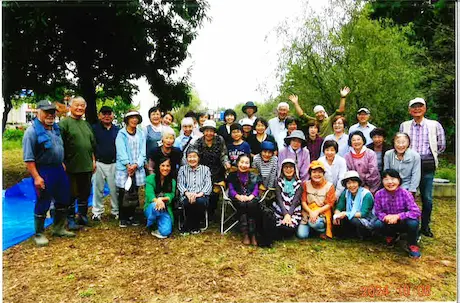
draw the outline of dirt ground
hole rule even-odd
[[[302,241],[294,239],[276,243],[273,248],[265,249],[243,246],[238,234],[219,235],[217,224],[212,224],[207,231],[199,235],[184,237],[175,232],[171,238],[160,240],[147,233],[144,227],[119,228],[116,221],[107,218],[104,222],[79,232],[76,239],[50,238],[50,246],[36,249],[31,239],[3,252],[3,302],[222,302],[267,302],[324,301],[455,301],[457,296],[456,283],[456,200],[435,200],[432,227],[436,238],[422,238],[421,247],[422,257],[419,261],[410,259],[402,247],[388,248],[381,242],[375,241],[307,239]]]

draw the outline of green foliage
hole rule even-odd
[[[176,124],[180,127],[181,121],[184,117],[187,112],[192,111],[196,112],[205,110],[201,105],[202,103],[196,91],[192,90],[189,94],[189,96],[190,102],[186,105],[182,105],[177,107],[172,110]]]
[[[92,288],[88,288],[88,289],[81,292],[79,294],[80,297],[83,298],[92,296],[96,294],[96,291]]]
[[[375,19],[390,18],[397,24],[404,26],[410,24],[413,31],[405,34],[412,45],[420,45],[428,50],[423,55],[417,58],[418,64],[426,67],[425,72],[421,78],[421,88],[428,103],[428,116],[438,120],[443,126],[446,131],[447,151],[454,151],[455,127],[455,29],[455,2],[447,0],[432,1],[400,1],[372,0],[371,5],[371,18]]]
[[[26,131],[19,129],[7,129],[3,134],[3,141],[21,141],[24,135],[24,132]]]
[[[449,162],[449,159],[439,158],[439,164],[438,169],[437,169],[435,174],[435,178],[440,178],[449,180],[451,182],[456,183],[456,167],[454,163]]]
[[[31,89],[37,95],[46,95],[61,87],[71,88],[84,97],[88,104],[86,115],[90,122],[96,121],[96,87],[103,85],[108,97],[120,96],[124,100],[129,100],[137,88],[128,81],[145,76],[151,86],[152,93],[158,97],[160,105],[163,109],[168,109],[188,102],[189,87],[187,83],[187,77],[174,81],[171,76],[186,58],[188,46],[197,35],[197,29],[202,25],[208,5],[204,0],[145,1],[139,0],[120,0],[118,1],[103,1],[94,6],[94,1],[81,1],[77,4],[70,4],[66,2],[55,2],[51,5],[39,5],[31,1],[10,1],[2,3],[3,31],[3,95],[5,102],[5,118],[11,108],[11,99],[22,89]]]
[[[327,18],[334,13],[330,11],[307,19],[299,35],[292,40],[292,44],[283,53],[284,60],[281,66],[282,82],[280,99],[286,100],[289,94],[297,94],[302,108],[308,114],[312,114],[312,108],[319,103],[330,113],[338,108],[340,95],[339,90],[344,86],[349,86],[351,91],[346,104],[346,115],[350,125],[356,123],[356,111],[361,107],[370,108],[372,115],[372,123],[387,129],[389,136],[398,130],[400,122],[408,120],[407,102],[416,96],[420,96],[419,80],[425,69],[416,64],[415,57],[424,55],[424,48],[409,44],[406,35],[412,31],[412,27],[384,26],[389,20],[378,21],[369,19],[369,11],[367,6],[362,7],[359,2],[341,1],[334,8],[342,11],[343,17],[333,26],[328,26]]]

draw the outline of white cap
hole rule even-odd
[[[358,114],[363,111],[367,114],[370,114],[370,110],[366,108],[360,108],[357,112]]]
[[[253,121],[251,119],[247,118],[243,118],[242,120],[241,118],[241,124],[242,126],[247,125],[253,126]]]
[[[286,107],[288,111],[289,109],[289,104],[286,102],[280,102],[277,107],[277,109],[281,108],[282,107]]]
[[[184,126],[189,125],[193,126],[194,124],[193,118],[189,117],[184,117],[186,118],[183,118],[181,122],[181,126]]]
[[[201,132],[205,131],[204,130],[204,129],[209,128],[214,128],[212,129],[216,130],[216,122],[213,120],[208,120],[204,121],[203,125],[200,129]]]
[[[326,112],[323,106],[321,105],[316,105],[313,110],[315,114],[318,112],[322,111]]]
[[[426,103],[424,99],[419,97],[411,100],[410,99],[409,106],[410,107],[415,104],[420,103],[424,105],[426,105]]]

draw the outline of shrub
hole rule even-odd
[[[3,140],[6,141],[21,141],[24,135],[24,130],[18,129],[7,129],[3,134]]]

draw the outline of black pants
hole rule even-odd
[[[371,231],[364,226],[358,218],[353,218],[350,220],[346,217],[340,221],[341,225],[333,225],[334,232],[333,230],[334,235],[340,238],[353,238],[355,237],[360,238],[371,237]]]
[[[75,216],[75,200],[78,199],[77,206],[78,204],[78,214],[87,216],[88,204],[88,199],[90,194],[91,188],[91,182],[92,172],[84,172],[82,173],[67,173],[69,179],[71,196],[69,205],[68,209],[68,213],[70,217]]]
[[[241,202],[236,199],[232,200],[234,204],[237,209],[240,223],[241,232],[244,234],[255,234],[256,224],[256,220],[259,210],[258,202],[259,204],[259,199],[256,198],[252,200],[247,202]]]
[[[135,215],[135,211],[137,206],[136,204],[132,205],[127,205],[124,202],[125,189],[123,188],[119,188],[117,187],[118,200],[119,204],[119,217],[120,221],[123,220],[128,220]],[[135,186],[135,190],[137,191],[139,187]]]
[[[195,203],[191,204],[186,197],[183,202],[184,203],[185,217],[185,228],[184,226],[185,231],[191,231],[200,229],[200,222],[204,217],[205,211],[207,206],[209,202],[209,197],[205,196],[196,199]]]

